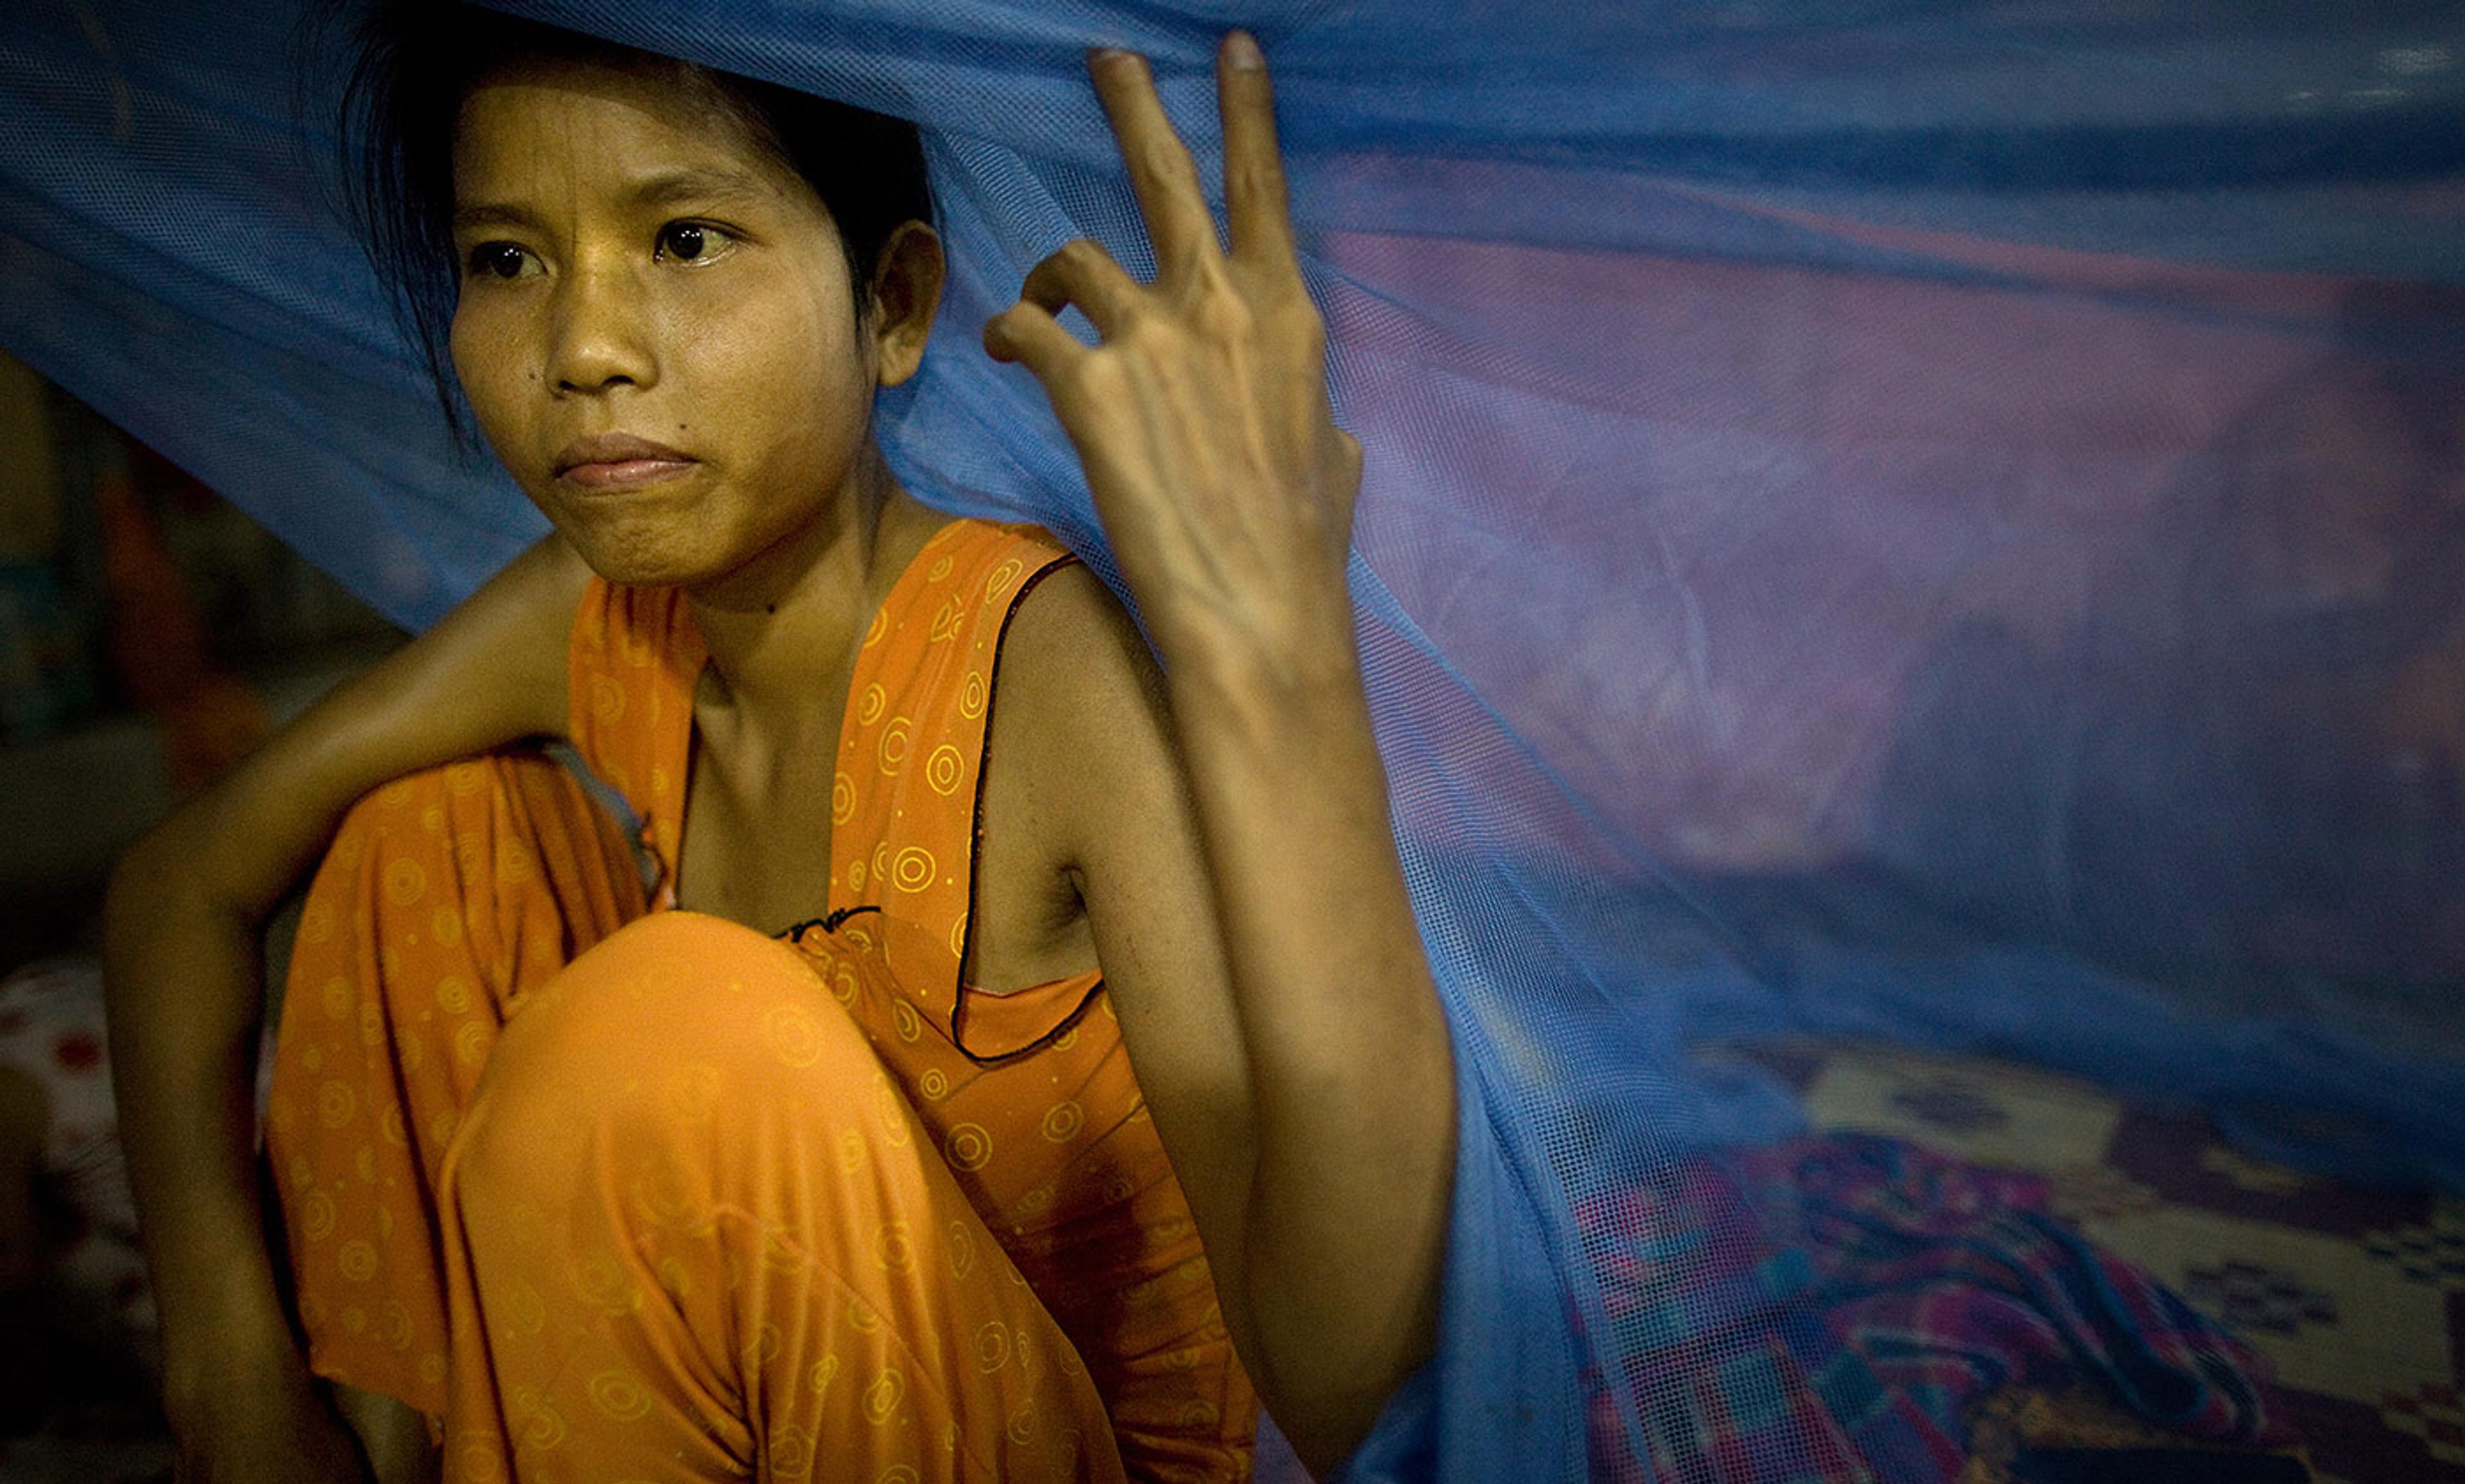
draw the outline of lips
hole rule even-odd
[[[690,455],[657,442],[624,433],[602,433],[576,440],[558,453],[551,463],[554,478],[588,491],[622,490],[655,482],[684,473],[699,462]]]

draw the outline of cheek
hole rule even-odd
[[[522,379],[521,359],[512,355],[501,315],[487,313],[465,300],[458,304],[451,324],[449,345],[456,378],[484,433],[495,443],[519,399],[512,394]]]
[[[783,444],[840,443],[869,413],[873,385],[855,334],[852,309],[843,299],[832,302],[811,290],[798,293],[745,296],[679,320],[674,343],[696,364],[706,386],[725,392],[719,400],[698,398],[707,415],[730,416],[757,411],[770,440]]]

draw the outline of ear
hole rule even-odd
[[[899,385],[913,376],[920,365],[939,304],[945,276],[945,262],[938,234],[922,221],[910,220],[894,230],[878,255],[871,294],[874,314],[872,326],[877,385],[887,388]]]

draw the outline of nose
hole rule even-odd
[[[620,387],[646,388],[656,380],[657,364],[639,283],[622,264],[579,265],[559,283],[554,305],[545,374],[558,394],[593,395]]]

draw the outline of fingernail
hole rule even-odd
[[[1232,67],[1244,69],[1259,69],[1264,67],[1265,61],[1262,52],[1255,37],[1245,31],[1234,31],[1226,37],[1223,50],[1226,60]]]
[[[1132,54],[1121,48],[1107,46],[1089,48],[1086,54],[1086,59],[1089,65],[1093,66],[1127,56]]]

